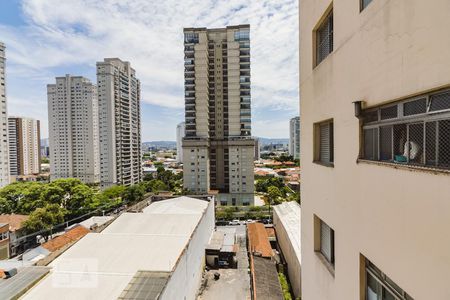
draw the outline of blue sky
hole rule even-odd
[[[106,57],[117,57],[131,62],[141,82],[142,94],[142,141],[163,140],[174,140],[176,124],[183,121],[184,94],[183,89],[183,27],[218,27],[247,23],[251,24],[252,104],[252,135],[266,137],[288,137],[289,118],[298,115],[298,0],[230,0],[226,1],[210,0],[97,0],[2,0],[0,12],[0,40],[7,46],[7,94],[9,115],[32,117],[41,120],[43,137],[48,137],[46,84],[54,82],[54,77],[69,74],[85,76],[95,82],[95,63]]]

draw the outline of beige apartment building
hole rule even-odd
[[[140,81],[136,77],[135,71],[128,62],[123,61],[117,58],[107,58],[102,62],[97,62],[97,80],[98,92],[99,126],[100,150],[100,171],[102,188],[117,184],[126,185],[132,185],[140,182],[142,178],[141,153],[141,127],[140,104]]]
[[[184,28],[185,78],[185,137],[183,141],[183,161],[184,187],[194,193],[207,193],[213,190],[220,192],[217,198],[220,205],[248,205],[253,204],[254,180],[253,169],[254,141],[251,137],[251,104],[250,81],[250,25],[240,25],[217,29],[197,28]]]
[[[410,300],[450,300],[450,60],[450,2],[446,0],[425,1],[421,0],[300,0],[300,56],[302,203],[301,227],[302,267],[302,300],[379,300],[383,299]]]
[[[11,177],[33,175],[39,174],[40,170],[41,157],[40,146],[40,121],[35,119],[19,117],[8,117],[9,158],[10,172]]]
[[[62,178],[77,178],[87,183],[98,183],[100,178],[99,169],[98,120],[98,112],[97,91],[96,86],[85,77],[67,75],[63,77],[56,77],[56,83],[47,85],[50,159],[51,180]]]

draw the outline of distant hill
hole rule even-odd
[[[150,147],[165,148],[176,148],[176,142],[174,141],[152,141],[150,142],[145,142],[142,144],[146,147]]]
[[[260,142],[261,146],[273,144],[287,144],[289,143],[289,139],[287,138],[267,138],[259,137]]]

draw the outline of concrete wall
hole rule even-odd
[[[300,297],[301,293],[301,268],[300,257],[298,257],[291,242],[286,229],[280,219],[276,210],[274,210],[273,215],[273,222],[276,232],[277,241],[280,247],[284,257],[288,266],[288,275],[291,286],[295,297]]]
[[[170,300],[174,299],[187,300],[196,300],[196,295],[201,283],[203,271],[205,264],[205,249],[210,240],[215,226],[214,205],[214,201],[210,201],[208,206],[202,218],[191,237],[190,241],[180,258],[167,284],[160,297],[161,300]]]
[[[371,106],[450,85],[450,57],[449,18],[450,2],[446,0],[427,1],[419,0],[374,0],[361,13],[357,0],[334,1],[334,51],[313,69],[313,30],[332,1],[327,0],[301,0],[300,5],[300,57],[302,196],[302,299],[336,299],[351,300],[362,299],[360,284],[360,253],[368,258],[414,299],[450,299],[450,241],[447,237],[450,226],[450,178],[448,174],[394,168],[375,164],[357,163],[359,147],[359,122],[354,116],[353,101],[362,100]],[[313,124],[330,118],[334,119],[334,167],[327,167],[313,163]],[[333,275],[314,251],[314,213],[335,230],[335,264]]]

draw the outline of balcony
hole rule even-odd
[[[381,162],[390,164],[410,166],[428,169],[441,169],[447,172],[450,170],[450,90],[443,92],[426,95],[421,97],[363,111],[363,137],[360,160],[367,160]]]

